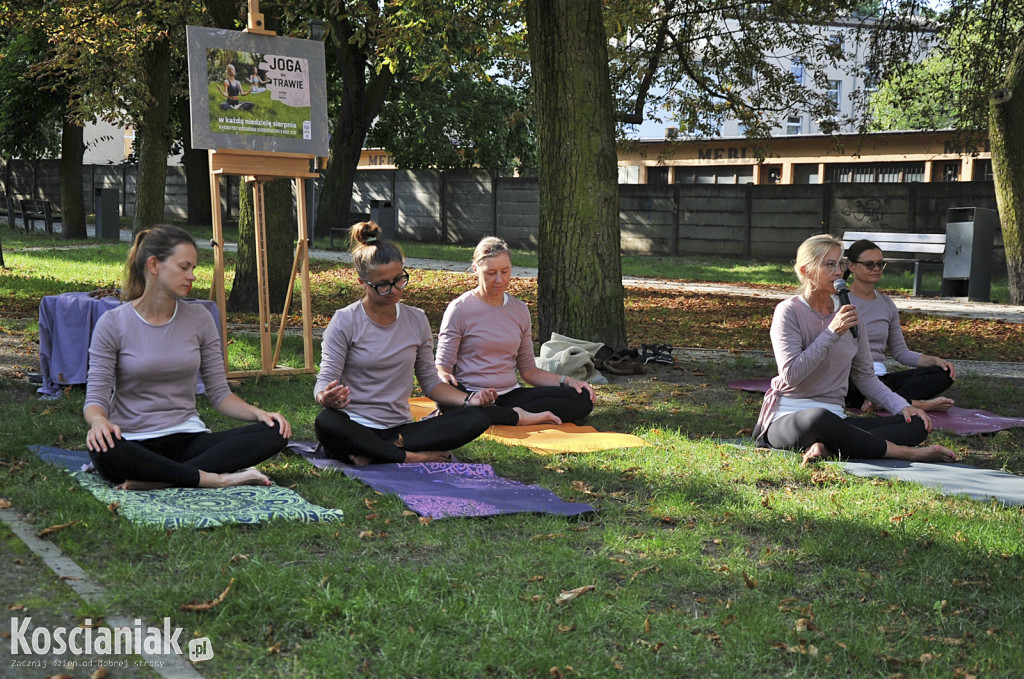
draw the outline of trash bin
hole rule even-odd
[[[941,296],[966,298],[972,301],[990,301],[994,237],[999,224],[997,210],[973,207],[949,208],[947,215],[946,240],[943,268]]]
[[[95,188],[95,231],[97,239],[118,241],[120,237],[119,204],[118,190],[114,188]]]
[[[377,223],[381,230],[384,237],[390,240],[396,239],[397,225],[396,213],[391,201],[372,199],[370,202],[370,219]]]

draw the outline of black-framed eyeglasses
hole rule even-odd
[[[868,261],[856,261],[852,262],[863,266],[869,270],[873,270],[877,268],[880,270],[884,270],[887,264],[886,260]]]
[[[379,296],[385,296],[391,293],[393,288],[401,291],[407,286],[410,279],[409,273],[403,269],[402,274],[392,281],[385,281],[377,283],[372,283],[360,278],[360,281],[373,289]]]

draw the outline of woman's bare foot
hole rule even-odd
[[[901,456],[901,459],[906,459],[911,461],[930,462],[941,462],[946,463],[955,462],[957,458],[956,454],[951,450],[939,444],[934,444],[929,446],[909,448],[905,456]]]
[[[517,406],[512,409],[520,416],[517,424],[523,426],[541,424],[553,424],[557,425],[562,424],[562,420],[549,411],[544,411],[539,413],[529,412]]]
[[[865,400],[860,407],[861,413],[865,415],[870,414],[874,409],[874,404],[869,400]]]
[[[831,455],[830,451],[820,442],[816,442],[809,447],[804,454],[801,463],[801,467],[806,467],[809,463],[825,459]]]
[[[932,399],[922,400],[913,400],[911,405],[927,412],[941,412],[948,411],[954,404],[954,400],[947,397],[937,397]]]
[[[115,486],[115,489],[120,490],[142,491],[149,490],[163,489],[171,487],[171,484],[162,482],[151,482],[143,481],[125,480],[124,482]]]
[[[418,452],[406,451],[405,456],[405,462],[415,463],[438,462],[452,462],[451,451],[420,451]]]
[[[199,488],[221,488],[248,485],[260,485],[267,486],[271,485],[270,479],[256,468],[248,468],[239,471],[219,474],[200,471],[200,477]]]
[[[360,456],[350,455],[349,458],[353,465],[359,467],[365,466],[369,465],[373,463],[373,458],[368,457],[364,456]]]

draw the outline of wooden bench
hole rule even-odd
[[[44,221],[46,230],[48,234],[52,235],[53,231],[53,222],[61,220],[59,213],[55,213],[49,200],[35,199],[20,199],[21,213],[26,232],[33,230],[35,221]]]
[[[349,213],[348,226],[342,227],[336,227],[330,228],[329,233],[330,249],[334,250],[334,240],[336,236],[347,242],[352,225],[361,222],[370,220],[370,213]]]
[[[17,204],[15,199],[8,195],[6,195],[0,202],[0,210],[3,210],[9,225],[12,230],[17,228],[16,221],[17,218],[20,214],[16,206]]]
[[[946,234],[927,234],[913,233],[848,231],[843,234],[844,249],[861,239],[870,240],[880,248],[886,262],[913,265],[914,271],[913,296],[922,296],[926,294],[922,289],[922,277],[926,268],[940,268],[943,262],[946,240]],[[902,257],[891,257],[893,253],[906,255]]]

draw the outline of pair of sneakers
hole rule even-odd
[[[672,345],[667,345],[643,344],[637,360],[643,363],[648,364],[654,363],[671,365],[675,362],[672,356]]]
[[[596,368],[601,371],[616,375],[623,375],[642,374],[646,372],[645,368],[638,360],[639,352],[634,349],[625,349],[618,352],[605,344],[595,353],[594,362]]]

